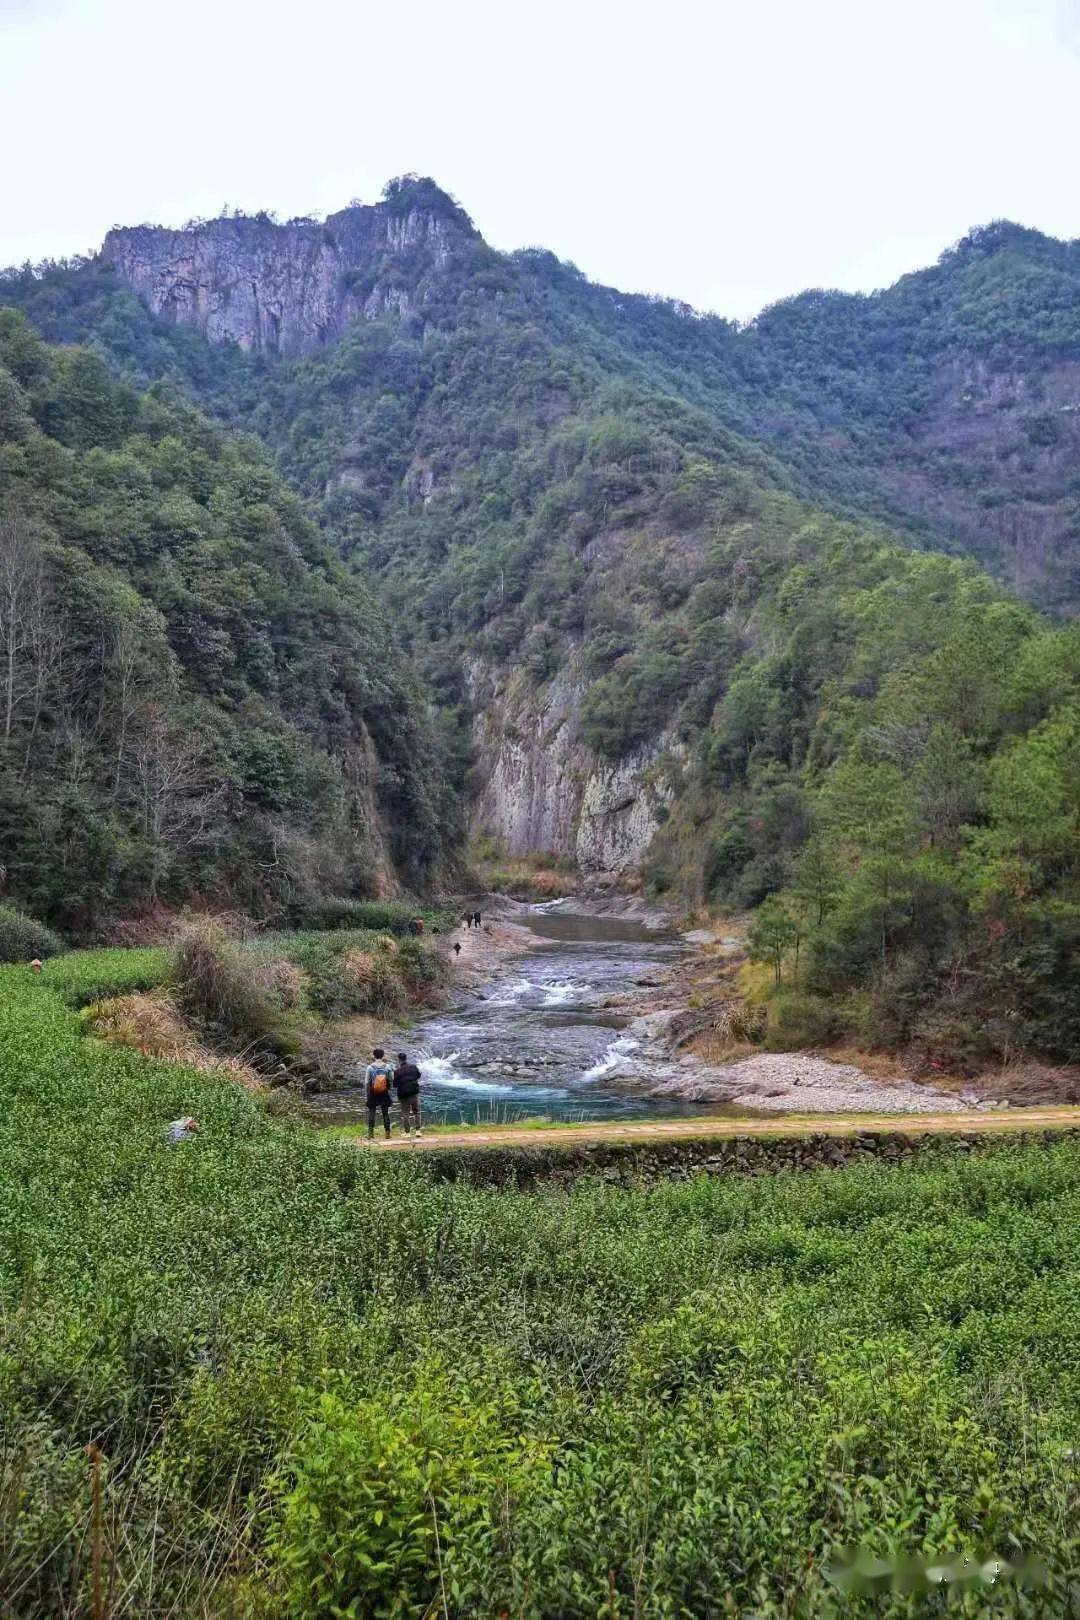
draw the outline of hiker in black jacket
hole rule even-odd
[[[402,1126],[407,1136],[410,1132],[410,1122],[415,1121],[414,1141],[421,1137],[420,1090],[421,1074],[416,1064],[410,1061],[405,1053],[399,1053],[394,1075],[394,1086],[401,1112]]]
[[[374,1139],[376,1111],[381,1109],[386,1138],[392,1135],[389,1110],[391,1100],[392,1070],[386,1060],[383,1048],[376,1048],[373,1052],[373,1061],[366,1070],[366,1097],[368,1124],[368,1140]]]

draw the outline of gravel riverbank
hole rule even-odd
[[[944,1114],[988,1106],[974,1090],[949,1091],[931,1083],[872,1074],[855,1065],[807,1052],[755,1053],[724,1064],[712,1064],[678,1047],[676,1031],[686,1011],[694,970],[711,951],[713,963],[738,954],[739,938],[698,929],[683,935],[688,954],[682,963],[657,969],[608,998],[604,1005],[625,1019],[623,1036],[603,1075],[604,1086],[631,1094],[691,1103],[722,1104],[762,1114],[809,1113]],[[460,982],[475,991],[493,978],[507,957],[545,948],[547,944],[514,918],[530,914],[530,906],[492,896],[487,903],[492,921],[481,930],[461,930]],[[672,919],[661,909],[638,898],[603,897],[570,897],[558,908],[568,913],[632,920],[658,930],[672,927]]]

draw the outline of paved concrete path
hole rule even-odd
[[[381,1152],[458,1150],[509,1146],[550,1147],[665,1140],[675,1138],[781,1137],[827,1135],[849,1135],[864,1132],[909,1134],[1002,1134],[1030,1130],[1080,1130],[1080,1105],[968,1111],[948,1114],[830,1115],[736,1119],[729,1117],[720,1119],[596,1122],[570,1126],[489,1129],[472,1127],[452,1132],[425,1135],[417,1144],[396,1128],[392,1138],[376,1137],[376,1146]]]

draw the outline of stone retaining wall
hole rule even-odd
[[[430,1154],[430,1165],[437,1179],[467,1178],[475,1185],[529,1187],[540,1183],[566,1185],[590,1174],[623,1186],[645,1185],[665,1179],[686,1179],[699,1174],[757,1174],[828,1169],[875,1162],[891,1165],[917,1158],[956,1156],[1020,1146],[1044,1146],[1068,1137],[1080,1138],[1080,1127],[988,1133],[913,1134],[888,1130],[839,1136],[821,1133],[798,1137],[748,1136],[578,1143],[545,1147],[515,1146],[439,1150]]]

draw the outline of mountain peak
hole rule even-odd
[[[1080,266],[1080,241],[1060,239],[1008,219],[997,219],[971,229],[957,242],[945,251],[938,262],[942,265],[987,258],[1005,252],[1018,252],[1027,258],[1074,269]]]
[[[432,178],[409,173],[392,179],[384,186],[379,207],[398,215],[415,211],[424,212],[443,219],[469,234],[478,235],[471,218],[451,194],[442,189]]]
[[[480,239],[471,219],[452,197],[428,177],[405,175],[389,181],[378,203],[353,202],[324,221],[303,216],[280,224],[271,213],[225,213],[214,219],[193,221],[178,230],[159,226],[119,227],[108,232],[100,255],[165,321],[196,327],[214,342],[233,342],[245,350],[295,355],[310,352],[337,338],[356,315],[374,316],[391,307],[401,314],[410,313],[419,283],[442,270],[461,241]],[[407,274],[388,274],[387,260],[407,260]]]

